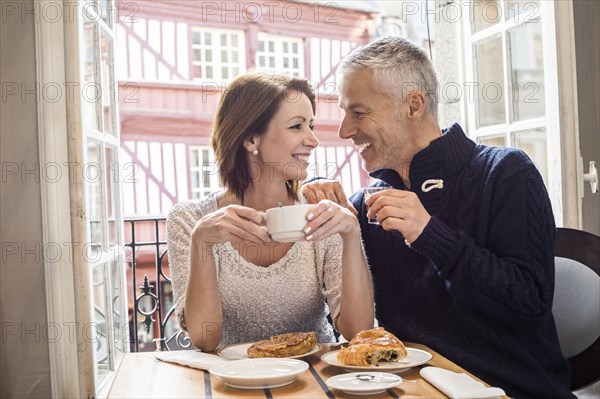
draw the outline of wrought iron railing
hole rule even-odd
[[[130,237],[130,241],[125,243],[125,247],[129,248],[126,259],[131,278],[128,282],[131,292],[132,306],[130,310],[131,351],[135,352],[151,350],[168,350],[187,349],[192,347],[189,337],[179,326],[174,315],[175,311],[173,303],[169,304],[163,292],[165,288],[171,288],[171,279],[165,272],[164,262],[168,259],[166,244],[166,240],[161,240],[160,233],[160,227],[166,224],[166,217],[158,217],[154,218],[125,218],[125,228]],[[154,256],[154,269],[149,278],[148,273],[144,273],[143,282],[138,286],[136,274],[139,262],[140,252],[143,248],[151,248]],[[140,240],[142,232],[145,237],[149,234],[154,237],[149,240]]]

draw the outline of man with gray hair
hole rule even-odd
[[[569,367],[561,352],[552,313],[555,225],[550,202],[541,177],[532,161],[520,150],[479,145],[468,139],[458,123],[442,131],[437,122],[437,80],[435,72],[425,52],[411,42],[398,37],[385,37],[354,51],[341,63],[339,105],[346,112],[339,128],[339,137],[352,140],[359,152],[363,167],[375,180],[374,186],[390,186],[366,199],[362,192],[355,193],[348,202],[338,182],[318,180],[304,185],[303,193],[311,203],[328,197],[348,206],[357,214],[374,281],[377,318],[380,324],[404,340],[425,344],[489,383],[503,388],[512,397],[555,398],[573,397],[569,390]],[[378,224],[368,223],[375,218]]]

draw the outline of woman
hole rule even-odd
[[[204,351],[211,351],[222,345],[260,340],[281,333],[299,331],[316,331],[320,342],[334,341],[333,331],[326,318],[328,308],[336,327],[345,337],[351,337],[361,330],[372,328],[374,313],[372,281],[363,253],[359,226],[351,212],[329,200],[320,201],[308,214],[305,241],[284,244],[271,241],[265,226],[265,210],[282,205],[292,205],[297,201],[299,182],[307,178],[308,157],[319,142],[314,134],[315,95],[307,81],[299,78],[254,72],[240,76],[230,83],[219,102],[211,141],[225,191],[214,193],[201,200],[188,201],[175,205],[167,220],[169,258],[177,315],[181,325],[187,330],[194,345]]]

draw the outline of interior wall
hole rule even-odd
[[[573,4],[575,35],[579,129],[580,148],[583,161],[583,169],[585,174],[588,170],[589,161],[596,161],[596,166],[600,169],[600,52],[598,48],[600,41],[600,3],[596,0],[574,0]],[[583,229],[596,235],[600,235],[600,193],[592,194],[589,182],[585,182],[582,209]]]
[[[51,398],[51,384],[49,366],[49,353],[43,253],[39,155],[37,125],[37,106],[35,90],[36,72],[34,26],[33,14],[26,12],[34,9],[33,0],[23,0],[12,4],[16,9],[15,14],[4,8],[0,28],[0,79],[2,86],[2,98],[0,116],[0,162],[2,169],[0,196],[0,240],[2,248],[0,272],[0,398]]]

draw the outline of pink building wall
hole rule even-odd
[[[119,82],[119,109],[123,170],[130,172],[123,185],[125,216],[166,215],[174,203],[193,197],[190,157],[191,147],[208,145],[214,111],[225,82],[217,79],[193,79],[193,58],[192,37],[195,28],[217,30],[221,32],[242,31],[245,64],[241,68],[248,70],[256,67],[261,35],[299,39],[303,55],[301,72],[314,86],[318,94],[316,134],[321,144],[313,156],[312,174],[340,178],[349,194],[368,181],[368,176],[362,171],[356,149],[337,137],[337,128],[342,116],[337,104],[336,68],[341,58],[355,47],[372,40],[374,33],[375,13],[288,1],[255,2],[247,1],[171,1],[119,1],[117,5],[118,27],[115,65]]]

